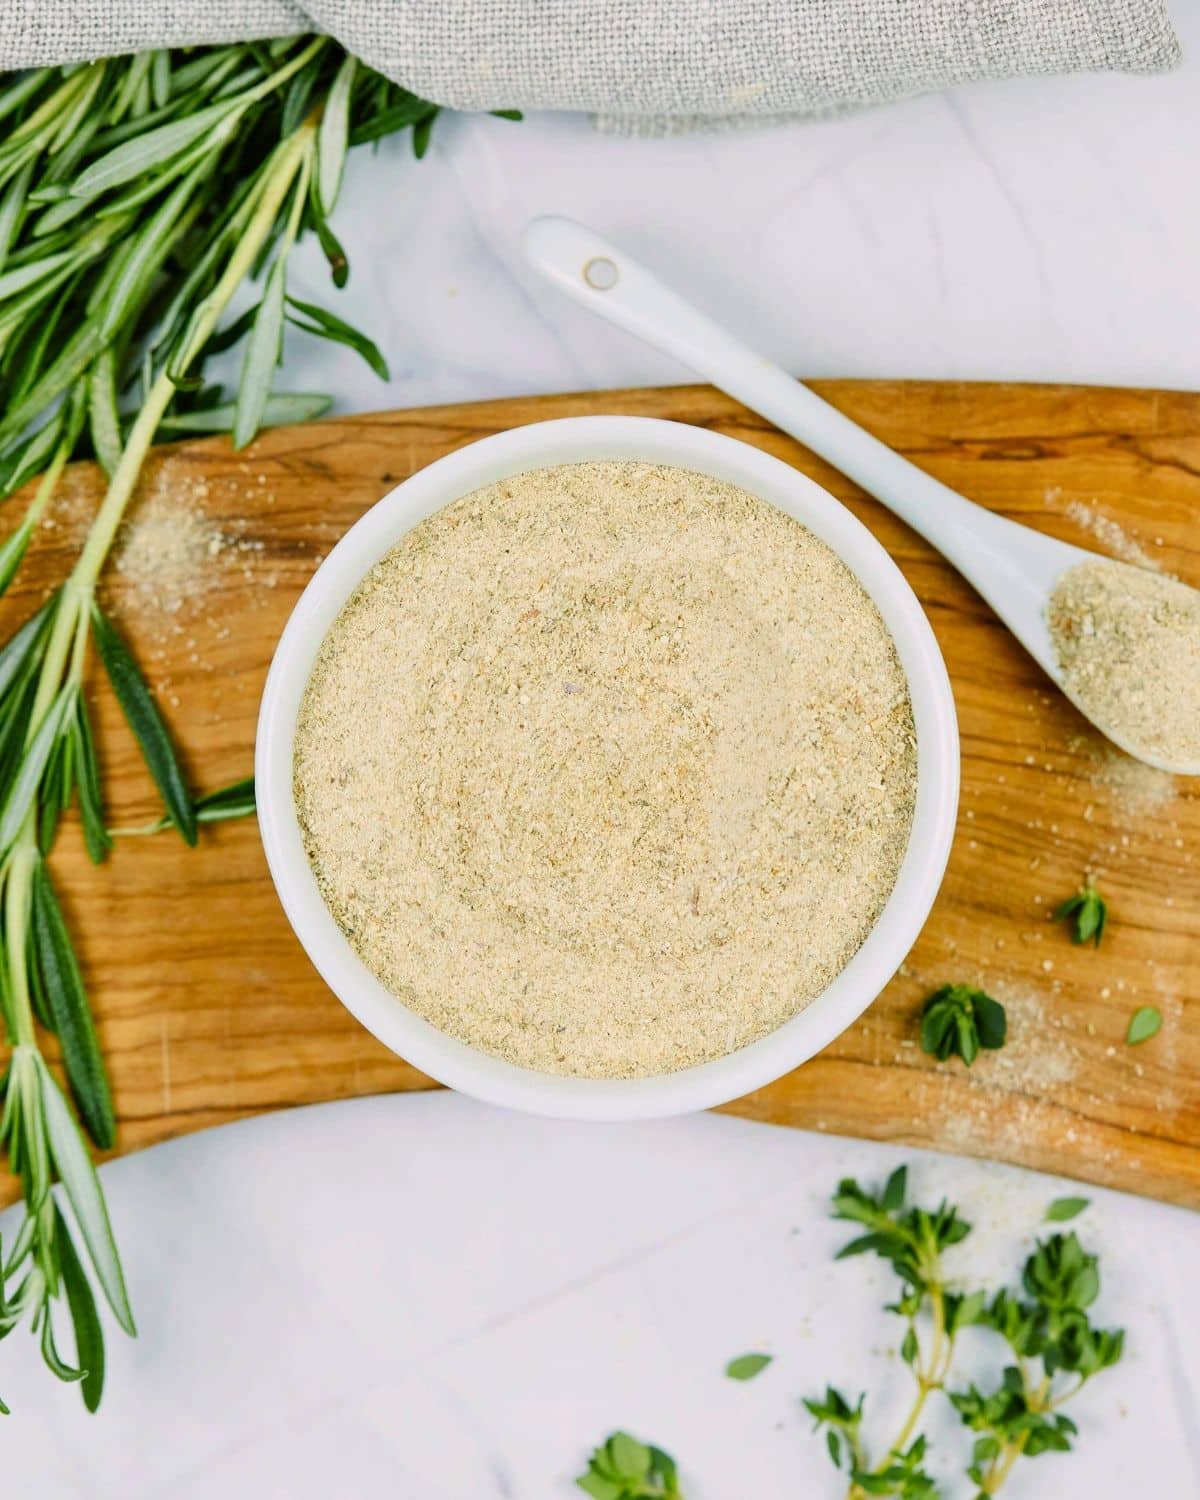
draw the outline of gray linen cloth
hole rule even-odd
[[[426,99],[470,111],[506,107],[588,110],[618,130],[660,132],[721,122],[819,116],[887,102],[974,79],[1105,70],[1152,74],[1175,65],[1181,52],[1164,0],[303,0],[0,0],[0,69],[93,58],[146,48],[276,36],[304,30],[326,31],[368,63]]]

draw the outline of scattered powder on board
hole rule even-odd
[[[213,587],[218,575],[210,564],[227,546],[226,538],[195,503],[207,497],[207,486],[193,495],[157,484],[122,529],[113,563],[142,610],[161,615],[175,615],[200,599]]]
[[[1135,816],[1163,810],[1177,798],[1177,786],[1173,775],[1130,757],[1112,747],[1103,747],[1098,750],[1097,764],[1091,776],[1092,783],[1114,793],[1121,808]]]
[[[1046,614],[1068,691],[1093,720],[1134,751],[1174,765],[1200,763],[1200,592],[1178,581],[1119,562],[1100,560],[1070,568],[1056,584]]]
[[[144,636],[163,645],[194,628],[197,617],[207,617],[219,601],[214,596],[249,583],[257,589],[274,587],[274,572],[263,568],[265,542],[246,534],[248,522],[229,512],[228,492],[218,500],[209,481],[169,458],[159,465],[137,498],[119,533],[113,560],[122,610],[137,614]],[[238,499],[256,509],[261,501],[274,498],[260,486],[239,488]],[[218,638],[224,638],[229,630],[210,619]],[[209,513],[216,508],[223,515],[220,526]]]
[[[323,642],[306,694],[296,736],[295,793],[309,857],[329,908],[367,965],[409,1006],[444,1031],[500,1057],[543,1071],[609,1077],[657,1074],[724,1055],[777,1027],[822,990],[861,946],[893,886],[908,841],[915,788],[915,737],[906,684],[889,635],[871,601],[833,553],[795,521],[733,486],[677,469],[632,463],[589,463],[533,471],[467,496],[415,527],[367,576]]]
[[[1065,507],[1066,514],[1078,525],[1085,529],[1101,542],[1107,551],[1124,562],[1144,568],[1158,570],[1161,566],[1160,561],[1147,552],[1125,529],[1120,523],[1099,511],[1094,506],[1079,500],[1071,500]]]

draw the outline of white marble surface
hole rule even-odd
[[[520,263],[518,231],[533,214],[563,211],[623,243],[764,351],[798,374],[1031,379],[1200,387],[1200,0],[1178,0],[1174,10],[1189,58],[1182,70],[1160,78],[1101,76],[983,84],[830,123],[658,141],[606,138],[581,117],[543,116],[518,124],[465,116],[439,121],[430,155],[417,164],[402,140],[353,158],[338,219],[354,271],[337,307],[372,331],[387,352],[394,379],[385,387],[352,355],[289,333],[287,381],[299,388],[330,390],[353,410],[683,379],[682,369],[560,298]],[[306,291],[330,296],[329,281],[309,256]]]
[[[960,1201],[975,1235],[954,1253],[960,1271],[992,1278],[1021,1263],[1050,1201],[1070,1185],[1031,1174],[710,1116],[624,1127],[543,1123],[443,1095],[371,1099],[272,1116],[172,1143],[108,1166],[104,1173],[141,1330],[136,1344],[113,1334],[109,1391],[95,1420],[41,1370],[32,1339],[6,1344],[2,1390],[15,1412],[3,1429],[4,1492],[18,1497],[207,1500],[567,1500],[588,1447],[623,1425],[670,1450],[682,1464],[688,1500],[840,1500],[841,1491],[798,1400],[831,1382],[878,1393],[871,1432],[889,1431],[904,1410],[908,1376],[895,1358],[896,1326],[879,1312],[895,1285],[881,1265],[831,1258],[853,1231],[827,1219],[828,1194],[846,1172],[878,1183],[900,1159],[910,1161],[913,1198]],[[1191,1326],[1200,1217],[1097,1190],[1075,1228],[1103,1257],[1099,1319],[1129,1329],[1126,1360],[1095,1382],[1072,1409],[1082,1431],[1076,1454],[1032,1460],[1014,1475],[1005,1500],[1126,1500],[1140,1492],[1179,1499],[1200,1494],[1200,1345]],[[727,1359],[760,1348],[776,1360],[746,1386],[723,1377]],[[934,1413],[944,1453],[962,1454],[961,1429],[945,1408]],[[967,1360],[990,1362],[986,1334],[965,1341]],[[946,1496],[966,1500],[970,1487],[959,1477]]]
[[[32,1341],[18,1335],[0,1350],[0,1391],[16,1408],[0,1447],[6,1493],[50,1499],[459,1500],[563,1498],[587,1445],[622,1423],[677,1452],[692,1500],[819,1500],[838,1491],[797,1410],[797,1397],[831,1378],[853,1389],[895,1378],[871,1315],[885,1283],[864,1265],[833,1267],[823,1200],[840,1171],[880,1177],[896,1158],[885,1149],[709,1118],[610,1130],[499,1117],[461,1100],[404,1098],[278,1116],[155,1150],[104,1169],[143,1331],[136,1345],[115,1337],[109,1395],[94,1422],[38,1368]],[[289,334],[287,383],[334,392],[347,410],[681,379],[680,369],[558,298],[520,265],[515,236],[531,214],[566,211],[621,241],[797,374],[990,377],[1200,386],[1200,0],[1179,0],[1176,16],[1192,60],[1174,77],[1047,80],[981,86],[830,124],[661,143],[605,138],[577,118],[447,120],[421,165],[400,144],[354,159],[339,224],[355,269],[337,309],[367,326],[387,352],[394,380],[384,387],[348,353]],[[1131,1328],[1129,1359],[1082,1402],[1083,1445],[1073,1460],[1041,1459],[1011,1484],[1011,1497],[1200,1495],[1200,1320],[1194,1298],[1200,1219],[1100,1192],[1081,1228],[1105,1247],[1105,1315]],[[1013,1256],[1056,1187],[1004,1169],[925,1160],[916,1179],[925,1192],[959,1192]],[[760,1345],[779,1357],[760,1381],[738,1388],[720,1377],[725,1358]],[[330,290],[311,256],[296,290],[324,298]]]

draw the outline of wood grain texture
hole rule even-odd
[[[397,482],[448,450],[497,430],[550,416],[616,412],[676,418],[741,437],[799,467],[842,497],[893,554],[926,606],[951,670],[965,754],[961,814],[948,874],[935,910],[905,965],[863,1019],[811,1063],[729,1108],[762,1120],[995,1157],[1200,1207],[1200,787],[1134,769],[1108,749],[1046,681],[970,588],[921,540],[812,455],[715,391],[690,388],[530,399],[348,418],[266,434],[242,456],[218,438],[162,449],[148,466],[139,507],[176,505],[220,531],[223,541],[174,612],[147,600],[132,578],[110,568],[106,601],[129,634],[200,785],[211,789],[250,771],[257,701],[273,646],[292,604],[318,561],[352,521]],[[382,1048],[342,1008],[312,970],[279,910],[252,821],[206,831],[196,852],[169,836],[122,840],[106,869],[87,865],[75,826],[66,827],[53,858],[111,1066],[124,1151],[261,1110],[367,1093],[424,1088],[431,1082]],[[1001,385],[829,381],[815,387],[837,406],[950,485],[991,508],[1052,534],[1106,550],[1080,519],[1086,505],[1167,570],[1200,585],[1200,396],[1151,392]],[[1011,1043],[966,1071],[957,1061],[937,1066],[916,1047],[915,1011],[928,990],[949,979],[978,982],[1009,1006]],[[86,466],[72,474],[67,493],[0,614],[5,635],[67,570],[101,486]],[[108,692],[94,683],[93,700],[114,824],[135,824],[155,814],[152,789]],[[1074,948],[1047,912],[1093,871],[1111,903],[1111,928],[1101,950]],[[1156,1004],[1165,1016],[1161,1035],[1137,1049],[1123,1043],[1128,1017],[1138,1004]]]

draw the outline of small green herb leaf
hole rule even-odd
[[[1082,944],[1090,940],[1099,947],[1107,922],[1107,906],[1093,885],[1088,883],[1081,887],[1078,893],[1060,904],[1053,912],[1053,921],[1073,921],[1072,942]]]
[[[1126,1035],[1126,1042],[1130,1045],[1136,1045],[1145,1042],[1157,1034],[1164,1022],[1161,1013],[1155,1006],[1144,1006],[1135,1011],[1130,1019]]]
[[[760,1353],[749,1353],[730,1360],[725,1368],[726,1377],[738,1381],[748,1381],[754,1378],[772,1363],[773,1356]]]
[[[576,1478],[576,1485],[595,1500],[682,1500],[675,1462],[666,1452],[619,1430],[610,1435],[591,1455],[586,1471]]]
[[[92,613],[93,636],[113,689],[142,750],[146,764],[162,796],[168,815],[187,843],[194,846],[197,839],[196,817],[190,793],[164,721],[139,669],[120,634],[98,607],[93,604]],[[4,824],[0,819],[0,835]]]
[[[981,1048],[995,1050],[1005,1045],[1007,1024],[1004,1006],[973,986],[948,984],[942,986],[927,998],[922,1010],[920,1038],[923,1050],[943,1061],[956,1054],[970,1067]]]
[[[893,1213],[903,1207],[905,1201],[907,1186],[907,1165],[901,1165],[892,1172],[887,1181],[881,1199],[881,1205],[885,1212]]]
[[[1067,1222],[1079,1216],[1090,1204],[1090,1199],[1079,1197],[1063,1197],[1053,1201],[1046,1210],[1045,1217],[1046,1222]]]

